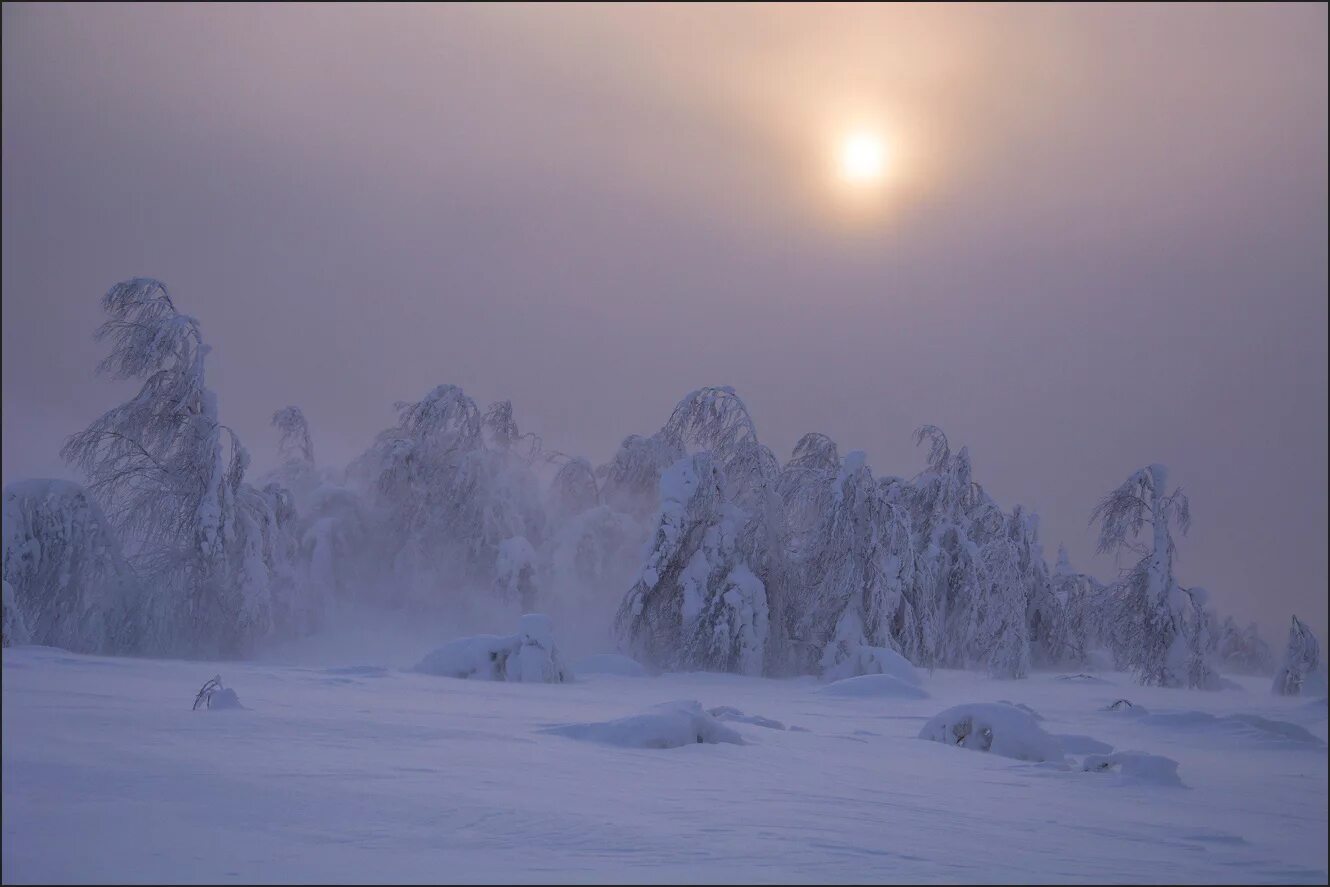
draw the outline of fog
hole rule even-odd
[[[98,299],[113,282],[144,274],[165,280],[180,310],[200,318],[222,415],[264,467],[273,463],[272,410],[297,403],[311,420],[319,463],[343,466],[392,421],[391,405],[453,382],[481,402],[511,398],[520,424],[553,448],[603,462],[627,433],[652,433],[683,394],[701,385],[734,385],[780,458],[808,430],[866,452],[876,473],[912,476],[925,462],[910,432],[932,422],[973,453],[976,477],[1005,508],[1019,502],[1039,512],[1047,556],[1063,541],[1077,566],[1112,579],[1113,560],[1096,556],[1087,517],[1098,498],[1143,464],[1163,462],[1190,496],[1195,524],[1179,546],[1180,580],[1209,589],[1220,612],[1257,621],[1278,649],[1294,611],[1326,637],[1327,563],[1327,27],[1325,6],[699,6],[4,5],[3,17],[3,479],[72,475],[57,454],[61,441],[124,396],[129,386],[96,379]],[[896,165],[876,204],[854,206],[829,183],[829,146],[842,129],[864,119],[884,128]]]

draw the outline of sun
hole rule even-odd
[[[860,186],[870,186],[880,183],[886,175],[888,161],[886,145],[883,139],[875,133],[861,131],[848,134],[841,140],[838,153],[838,165],[841,178],[848,183]]]

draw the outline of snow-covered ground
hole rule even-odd
[[[1204,692],[1140,688],[1118,673],[1067,681],[1048,674],[1011,682],[951,671],[922,676],[923,699],[871,680],[853,693],[826,693],[814,679],[774,680],[701,673],[638,677],[598,672],[565,684],[481,682],[410,673],[383,659],[333,667],[138,660],[79,656],[46,647],[19,647],[3,651],[3,880],[9,882],[831,881],[836,882],[1325,882],[1327,877],[1327,725],[1325,701],[1271,696],[1268,679],[1239,679],[1242,691]],[[1039,729],[1060,739],[1067,764],[1031,763],[917,738],[926,721],[954,705],[1005,700],[1033,709]],[[667,722],[709,717],[677,700],[696,700],[742,739],[653,749],[595,741]],[[1182,787],[1121,772],[1082,772],[1084,758],[1107,747],[1173,758]],[[198,687],[217,672],[244,710],[190,710]],[[641,717],[608,730],[552,728]],[[1123,696],[1150,713],[1101,710]]]

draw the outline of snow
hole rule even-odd
[[[1136,752],[1118,752],[1105,755],[1090,755],[1084,760],[1083,769],[1088,772],[1102,772],[1116,770],[1120,775],[1119,784],[1138,782],[1169,786],[1183,786],[1177,774],[1179,763],[1173,759],[1162,756]]]
[[[633,748],[670,749],[693,745],[727,743],[743,746],[744,741],[736,731],[725,726],[695,700],[669,702],[656,706],[657,710],[645,714],[596,723],[570,724],[546,728],[544,732],[576,739]]]
[[[518,632],[512,636],[482,635],[456,639],[430,652],[413,669],[418,672],[445,677],[495,681],[561,683],[572,679],[572,674],[563,663],[553,639],[553,630],[549,617],[542,614],[526,614],[520,618]]]
[[[452,680],[385,668],[389,660],[308,661],[302,665],[102,658],[31,646],[4,649],[0,749],[4,882],[457,882],[833,882],[1326,883],[1327,761],[1325,745],[1248,738],[1215,725],[1240,714],[1298,726],[1325,742],[1327,710],[1307,698],[1271,695],[1268,678],[1242,677],[1245,694],[1132,686],[1131,700],[1154,715],[1204,712],[1216,722],[1171,723],[1104,711],[1130,679],[1109,673],[1116,686],[1080,685],[1038,672],[1018,683],[943,668],[921,678],[930,700],[833,697],[811,676],[784,680],[706,673],[665,674],[647,681],[606,675],[562,685]],[[1029,717],[1000,698],[1030,706],[1070,757],[1083,753],[1065,738],[1079,735],[1112,746],[1110,769],[1086,772],[1074,757],[1065,770],[918,740],[921,725],[953,705],[983,703]],[[607,743],[604,725],[637,718],[693,724],[702,710],[744,741],[654,748]],[[199,685],[218,671],[241,694],[246,710],[208,713],[190,710]],[[1183,790],[1145,777],[1152,765],[1128,753],[1175,760]],[[726,717],[726,708],[805,729],[779,730]],[[547,730],[576,724],[602,736],[590,742]],[[699,708],[654,708],[680,699],[697,700]]]
[[[572,667],[574,674],[581,676],[595,674],[603,674],[627,677],[648,677],[650,673],[645,666],[630,657],[613,653],[592,654],[579,660]]]
[[[850,697],[879,697],[913,699],[926,699],[929,695],[926,691],[895,676],[886,674],[867,674],[835,681],[820,689],[822,695]]]
[[[1063,759],[1063,746],[1057,738],[1045,732],[1029,712],[1004,702],[992,703],[970,703],[949,708],[930,719],[920,731],[919,738],[1030,762],[1057,762]]]
[[[917,669],[901,654],[889,648],[861,645],[848,657],[842,662],[825,671],[822,676],[825,680],[834,681],[859,675],[889,675],[912,685],[920,685],[920,679]]]

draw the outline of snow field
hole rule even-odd
[[[921,677],[930,699],[830,696],[811,678],[780,680],[705,673],[636,677],[589,673],[563,685],[459,680],[342,661],[323,667],[98,658],[33,646],[3,651],[3,877],[5,881],[359,882],[672,881],[1326,882],[1326,714],[1307,699],[1271,696],[1266,679],[1241,678],[1245,690],[1221,693],[1136,687],[1123,674],[1103,673],[1108,685],[1061,681],[1049,673],[1009,682],[946,669]],[[956,705],[996,704],[1005,699],[1039,713],[1038,729],[1062,742],[1065,754],[1103,755],[1108,770],[1030,763],[917,738],[928,721]],[[655,706],[696,699],[690,717],[704,715],[742,740],[648,749],[570,737],[568,725],[604,725],[672,711]],[[244,703],[244,710],[190,711],[198,686],[216,672]],[[1176,760],[1182,788],[1157,781],[1167,765],[1125,752]],[[1123,696],[1150,712],[1133,718],[1104,708]],[[782,730],[743,717],[798,727]],[[1268,730],[1250,719],[1290,726]]]

